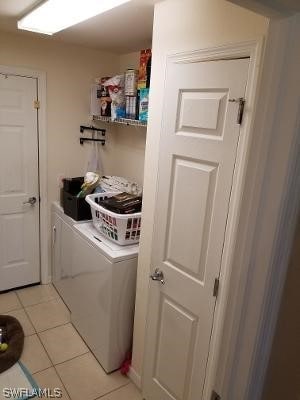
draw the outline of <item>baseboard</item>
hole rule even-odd
[[[41,280],[41,284],[50,284],[52,281],[52,276],[50,275],[46,276],[48,277],[43,277],[43,276],[42,274]]]
[[[127,374],[128,376],[135,385],[141,390],[141,376],[135,371],[133,367],[130,367],[128,374]]]

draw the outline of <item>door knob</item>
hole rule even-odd
[[[37,201],[36,197],[29,197],[29,198],[28,200],[23,202],[24,206],[26,204],[34,205]]]
[[[160,268],[156,268],[153,274],[150,275],[150,278],[154,281],[159,281],[162,283],[160,284],[165,284],[164,276],[163,272],[158,269]]]

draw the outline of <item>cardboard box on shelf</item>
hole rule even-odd
[[[138,70],[132,69],[127,69],[125,73],[125,95],[128,96],[136,96],[137,92],[137,86],[138,74]]]
[[[151,49],[144,49],[146,50],[141,50],[140,57],[139,73],[138,78],[138,89],[148,88],[147,87],[147,82],[149,87],[150,76],[151,70],[151,57],[152,53]]]

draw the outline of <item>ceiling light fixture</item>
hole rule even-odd
[[[121,5],[130,1],[131,0],[53,0],[49,0],[42,3],[41,5],[34,9],[18,21],[18,29],[26,30],[51,35],[73,25],[77,24],[99,14]]]

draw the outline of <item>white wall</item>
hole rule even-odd
[[[114,157],[116,161],[113,167],[114,174],[130,178],[142,184],[143,182],[146,136],[146,128],[140,127],[116,125],[114,153]],[[124,73],[128,68],[138,69],[139,64],[140,52],[134,52],[120,56],[119,71],[120,73]]]
[[[24,67],[46,72],[47,86],[47,152],[48,180],[47,184],[49,211],[51,202],[59,198],[58,177],[61,173],[65,176],[81,176],[85,171],[85,167],[89,145],[80,146],[79,141],[79,125],[88,122],[90,85],[95,77],[102,76],[118,72],[119,66],[119,56],[78,46],[64,44],[50,39],[34,38],[30,35],[0,32],[0,63],[7,66]],[[114,161],[113,152],[115,137],[112,132],[113,127],[109,127],[107,135],[108,139],[107,145],[101,149],[106,174],[111,172]],[[48,245],[50,249],[50,237],[49,237]],[[48,214],[48,223],[50,219]]]
[[[275,335],[264,388],[263,400],[272,400],[293,399],[300,398],[300,383],[299,376],[300,366],[299,353],[300,321],[299,307],[300,299],[299,288],[300,274],[300,219],[299,217],[295,234],[293,246],[289,262],[288,270],[283,294],[280,309]]]
[[[106,174],[122,176],[135,181],[142,185],[143,183],[146,136],[146,129],[142,127],[129,126],[116,124],[110,124],[98,122],[96,124],[97,126],[106,128],[109,133],[109,137],[112,141],[111,150],[109,153],[109,158],[106,163],[107,167],[105,171]],[[124,73],[129,68],[137,69],[139,65],[140,52],[134,52],[118,56],[117,73]],[[110,72],[108,76],[113,76]]]
[[[21,35],[1,32],[0,39],[0,59],[2,65],[20,66],[45,71],[47,75],[47,134],[48,156],[48,197],[49,203],[58,198],[58,190],[57,177],[61,172],[68,176],[78,176],[84,172],[88,146],[79,146],[79,126],[83,123],[91,123],[88,119],[89,111],[89,95],[90,85],[93,81],[94,77],[107,75],[118,71],[119,56],[78,46],[64,44],[53,40],[28,37]],[[108,131],[108,144],[103,150],[104,163],[108,171],[113,160],[111,156],[111,137]]]
[[[0,63],[4,65],[29,68],[46,72],[47,86],[47,142],[48,152],[47,156],[48,178],[47,184],[49,209],[52,202],[59,199],[58,176],[79,176],[84,174],[89,151],[91,144],[79,145],[79,124],[90,124],[89,117],[89,97],[90,85],[95,77],[112,76],[129,68],[137,68],[139,63],[139,52],[122,55],[112,54],[79,46],[66,44],[46,38],[35,38],[30,35],[0,32]],[[99,145],[105,174],[125,176],[142,184],[143,179],[146,133],[146,128],[119,126],[112,124],[98,123],[98,125],[107,129],[107,144],[103,147]]]
[[[143,227],[140,248],[137,283],[136,311],[135,318],[133,358],[133,371],[140,377],[142,371],[147,304],[152,236],[156,188],[160,130],[162,119],[164,76],[166,56],[171,53],[201,49],[236,42],[246,41],[260,38],[266,34],[268,27],[268,20],[251,12],[234,5],[223,0],[165,0],[155,5],[153,40],[152,78],[150,96],[150,109],[147,136],[144,181]]]

